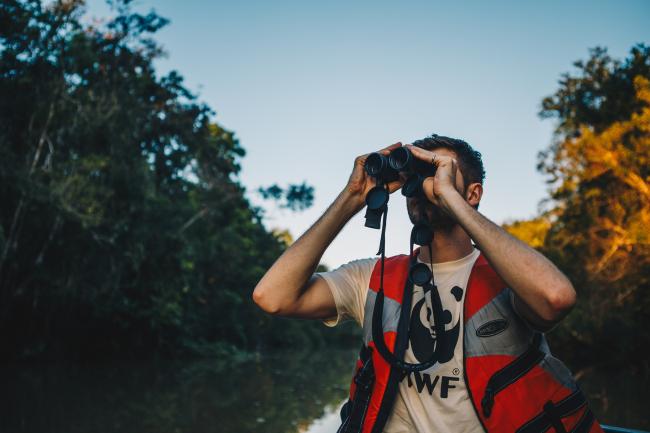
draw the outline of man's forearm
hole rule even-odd
[[[315,271],[325,251],[344,226],[360,209],[361,204],[344,189],[337,197],[319,219],[280,256],[260,281],[255,289],[254,296],[257,303],[269,312],[279,311],[284,307],[293,303],[300,297],[302,288]]]
[[[460,224],[481,250],[503,280],[538,317],[542,322],[547,324],[559,320],[575,304],[575,292],[567,277],[539,252],[513,236],[481,214],[466,202],[459,193],[448,193],[444,199],[446,207],[455,217]]]

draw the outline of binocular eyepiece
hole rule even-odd
[[[402,194],[407,197],[414,197],[422,193],[422,182],[427,177],[434,176],[436,171],[436,167],[416,158],[407,147],[397,147],[387,156],[377,152],[371,154],[367,157],[364,167],[367,174],[377,179],[377,183],[388,183],[399,179],[399,173],[402,172],[407,175],[407,179],[402,187]]]

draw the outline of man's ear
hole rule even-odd
[[[472,207],[477,208],[481,200],[483,192],[483,185],[480,183],[472,183],[466,188],[465,197],[466,200]]]

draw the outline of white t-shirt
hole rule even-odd
[[[472,253],[458,260],[433,264],[434,282],[440,295],[443,306],[447,346],[442,350],[441,359],[427,370],[411,373],[399,382],[399,391],[393,409],[384,429],[385,433],[429,432],[446,433],[471,433],[483,431],[468,394],[463,375],[463,306],[467,283],[474,263],[481,252],[475,248]],[[363,324],[364,308],[371,274],[378,257],[351,261],[330,272],[318,273],[328,283],[336,303],[337,317],[324,321],[327,326],[335,326],[340,320],[353,319],[359,324]],[[427,306],[422,287],[416,285],[413,292],[409,343],[404,360],[413,363],[425,362],[431,356],[435,340],[434,319]]]

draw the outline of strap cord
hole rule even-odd
[[[432,282],[425,284],[424,292],[431,291],[431,310],[435,321],[434,328],[436,336],[436,342],[433,352],[427,361],[420,363],[409,363],[398,358],[389,350],[385,342],[382,323],[384,302],[385,297],[383,281],[385,264],[385,235],[387,216],[387,212],[383,212],[382,231],[378,254],[381,254],[381,262],[380,287],[376,299],[372,319],[372,336],[378,353],[392,366],[406,373],[426,370],[435,364],[440,357],[445,338],[444,325],[442,319],[443,311],[441,299],[437,289]],[[403,295],[401,314],[410,315],[410,311],[413,283],[409,281]],[[414,237],[412,232],[409,245],[410,255],[409,262],[411,266],[416,262],[417,258],[413,253]],[[410,320],[407,320],[406,331],[408,336]]]

